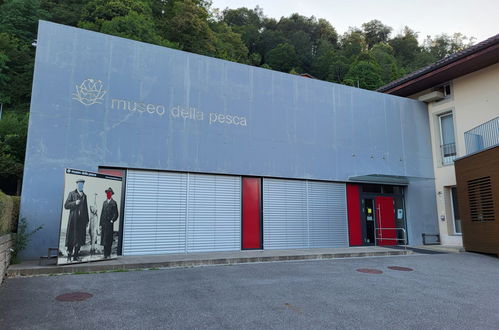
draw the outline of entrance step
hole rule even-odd
[[[382,247],[353,247],[349,248],[309,249],[274,250],[257,250],[222,252],[175,254],[152,255],[142,256],[121,256],[116,259],[89,263],[66,265],[39,265],[37,261],[27,261],[20,264],[10,266],[7,271],[7,277],[50,275],[54,275],[78,273],[85,273],[121,271],[157,268],[188,267],[214,265],[226,265],[259,262],[269,262],[303,260],[312,260],[345,258],[391,256],[413,254],[411,250],[400,250]]]
[[[407,249],[415,253],[422,254],[439,254],[456,253],[465,252],[465,250],[460,246],[438,245],[424,245],[422,246],[408,246]],[[392,246],[390,247],[386,247],[389,248],[399,250],[400,250],[405,248],[401,246]]]

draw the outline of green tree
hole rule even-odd
[[[223,11],[222,20],[230,26],[246,26],[251,25],[259,28],[262,26],[263,18],[264,18],[263,11],[260,7],[256,6],[255,9],[250,9],[243,7],[236,9],[230,9],[228,8]]]
[[[350,68],[344,79],[343,83],[347,85],[366,89],[370,90],[374,90],[379,87],[383,84],[381,79],[379,66],[375,63],[363,60],[355,62]]]
[[[417,54],[408,68],[404,70],[401,68],[404,72],[402,73],[407,73],[412,72],[411,68],[421,68],[437,61],[438,59],[429,52],[427,50],[423,49],[422,51]]]
[[[340,83],[342,83],[344,79],[350,68],[349,60],[345,57],[340,55],[336,56],[333,62],[330,67],[326,80],[333,82]]]
[[[363,34],[361,30],[351,28],[350,30],[343,35],[340,41],[341,47],[341,54],[352,61],[362,52],[367,51],[367,45]]]
[[[33,73],[34,59],[34,48],[30,43],[24,42],[14,35],[7,33],[0,33],[0,54],[2,61],[0,71],[3,76],[0,83],[0,102],[4,104],[4,110],[9,109],[13,111],[26,112],[29,108],[29,104],[31,96],[31,89]]]
[[[1,73],[4,77],[0,83],[0,100],[3,104],[4,110],[7,109],[18,111],[28,111],[30,98],[33,71],[35,50],[32,45],[35,41],[37,33],[38,19],[49,19],[49,14],[40,7],[40,1],[36,0],[7,0],[0,4],[0,41]]]
[[[111,20],[103,21],[99,31],[103,33],[109,34],[126,38],[145,42],[169,47],[174,48],[179,48],[176,44],[163,39],[157,34],[156,35],[153,20],[144,15],[139,14],[133,11],[125,16],[116,17]]]
[[[263,10],[258,6],[254,9],[243,8],[233,9],[224,9],[222,16],[222,21],[229,25],[233,31],[240,34],[242,39],[249,51],[252,53],[256,52],[256,47],[260,37],[260,29],[262,28],[264,19]]]
[[[47,19],[51,16],[46,11],[41,8],[41,4],[39,0],[5,0],[0,6],[0,32],[11,34],[23,41],[31,44],[36,38],[37,35],[38,19]]]
[[[380,20],[372,20],[368,22],[363,24],[362,25],[362,29],[368,49],[379,43],[386,43],[391,32],[392,28],[383,24]]]
[[[315,38],[313,38],[316,42],[315,41],[316,46],[318,46],[320,42],[325,42],[329,43],[332,47],[337,47],[338,41],[338,35],[336,30],[327,20],[323,19],[319,19],[316,28],[315,34]]]
[[[418,68],[413,64],[416,57],[421,51],[417,38],[418,34],[406,26],[403,31],[395,37],[389,41],[390,46],[394,49],[394,55],[400,67],[404,68],[408,73]]]
[[[217,39],[209,24],[209,13],[206,4],[202,5],[197,1],[190,0],[180,1],[174,1],[170,0],[163,3],[155,9],[156,24],[161,34],[168,40],[179,44],[181,49],[195,53],[212,56],[216,56],[216,47]]]
[[[258,40],[255,48],[258,53],[261,54],[263,62],[266,62],[266,54],[275,47],[279,44],[288,42],[287,40],[282,32],[271,29],[264,29],[261,34]]]
[[[152,11],[147,1],[135,0],[92,0],[85,5],[78,26],[83,28],[132,39],[155,44],[175,47],[175,44],[167,41],[157,34],[152,14]]]
[[[282,17],[278,22],[276,29],[288,35],[293,33],[297,31],[302,31],[308,34],[312,34],[314,31],[314,25],[316,21],[315,17],[313,16],[309,18],[301,15],[297,13],[293,13],[288,17]]]
[[[215,31],[215,37],[216,57],[237,62],[244,63],[248,63],[248,49],[242,40],[240,34],[233,32],[231,28],[224,22],[218,22],[212,25],[214,33]]]
[[[302,67],[306,72],[310,72],[312,64],[313,58],[313,52],[314,48],[310,35],[303,31],[297,31],[290,35],[288,39],[290,44],[293,45],[296,53],[296,60],[295,67]]]
[[[369,53],[375,62],[379,65],[380,69],[380,77],[384,85],[392,81],[398,79],[402,74],[399,68],[396,60],[393,54],[393,48],[386,43],[379,43],[372,47]]]
[[[456,33],[452,35],[453,36],[444,33],[431,38],[431,36],[427,36],[427,38],[424,43],[425,50],[429,52],[433,57],[437,59],[441,59],[447,56],[452,54],[463,50],[469,47],[473,44],[473,38],[469,38],[464,35],[460,33]]]
[[[265,62],[269,65],[272,69],[284,72],[288,72],[295,66],[297,59],[296,52],[294,46],[287,43],[281,43],[273,49],[267,53]]]
[[[148,15],[150,10],[146,2],[139,0],[92,0],[87,3],[83,9],[79,26],[89,29],[99,31],[103,23],[111,20],[117,17],[123,17],[133,12],[144,15]],[[151,16],[152,12],[150,12]]]
[[[315,60],[313,64],[313,68],[311,73],[318,78],[326,80],[331,71],[331,67],[337,57],[336,52],[332,48],[328,49],[325,47],[321,47]]]
[[[8,74],[8,67],[7,63],[9,62],[9,57],[2,51],[0,51],[0,103],[2,104],[10,101],[10,96],[5,94],[5,91],[10,78]]]
[[[21,185],[26,145],[28,118],[28,114],[23,114],[5,113],[0,120],[0,190],[10,193],[15,193],[19,196]]]
[[[50,20],[57,23],[72,26],[76,26],[80,20],[81,14],[84,6],[89,0],[41,0],[41,8],[50,14]]]

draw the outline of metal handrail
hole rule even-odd
[[[404,244],[404,250],[407,250],[407,234],[405,228],[376,228],[375,231],[375,240],[393,240],[398,242],[399,241],[403,240]],[[403,238],[383,238],[382,236],[382,232],[380,237],[378,237],[378,230],[382,231],[384,230],[392,230],[401,231],[403,234]]]
[[[447,143],[449,144],[444,144],[440,146],[441,150],[442,164],[445,165],[452,164],[457,157],[456,147],[455,143]]]
[[[466,153],[469,154],[477,152],[499,144],[499,116],[466,131],[464,134],[466,149]]]

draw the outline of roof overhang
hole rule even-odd
[[[350,181],[366,183],[384,184],[397,185],[408,185],[409,181],[408,177],[402,176],[385,175],[375,174],[368,175],[364,175],[348,177]]]
[[[421,177],[401,176],[392,175],[376,174],[369,174],[365,175],[350,176],[347,180],[351,182],[361,183],[378,184],[399,185],[403,185],[405,186],[410,184],[408,183],[415,181],[434,180],[434,178]]]
[[[487,46],[476,45],[478,50],[471,48],[455,55],[451,55],[448,59],[444,59],[438,62],[382,87],[377,90],[380,92],[400,96],[409,96],[433,87],[440,85],[457,78],[484,68],[499,62],[499,40],[498,35],[484,42]]]

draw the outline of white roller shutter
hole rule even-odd
[[[187,174],[177,173],[142,171],[128,170],[126,180],[126,195],[124,217],[123,240],[123,255],[138,255],[183,252],[185,251],[186,223],[186,210]]]
[[[312,181],[308,181],[308,208],[309,230],[309,248],[316,248],[339,247],[346,247],[349,245],[348,238],[348,229],[345,184]]]
[[[186,218],[186,197],[187,193],[186,188],[187,174],[181,173],[174,173],[160,172],[158,176],[158,183],[157,198],[158,202],[157,213],[157,221],[155,245],[157,253],[166,253],[183,252],[185,249],[186,227],[185,216]]]
[[[188,226],[188,243],[187,248],[188,252],[213,251],[221,251],[240,250],[241,244],[241,177],[189,174]]]
[[[264,249],[310,248],[329,247],[348,247],[348,229],[346,209],[346,192],[345,184],[325,182],[298,180],[264,179],[263,186]]]
[[[308,248],[308,230],[306,204],[306,181],[293,180],[263,179],[263,218],[264,224],[263,228],[264,236],[264,249]]]
[[[128,170],[126,184],[123,238],[123,255],[136,255],[204,251],[216,251],[239,250],[241,242],[241,178],[232,176],[204,175],[181,173]]]

